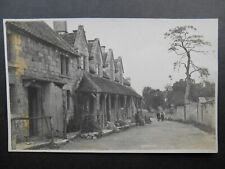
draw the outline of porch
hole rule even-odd
[[[100,129],[105,129],[108,122],[116,123],[120,121],[134,122],[134,117],[138,110],[141,109],[141,96],[136,93],[132,88],[128,87],[116,82],[110,81],[109,80],[97,77],[97,76],[86,73],[84,76],[78,89],[76,92],[77,96],[77,109],[78,119],[80,119],[80,125],[82,129],[84,122],[88,118]]]

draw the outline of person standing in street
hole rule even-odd
[[[164,121],[165,115],[164,111],[162,111],[161,114],[161,121]]]
[[[157,111],[157,120],[160,121],[161,117],[159,116],[161,116],[159,111],[158,113]]]

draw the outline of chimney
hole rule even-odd
[[[53,28],[56,32],[60,34],[65,33],[67,33],[67,22],[65,21],[53,21]]]
[[[105,46],[101,46],[101,49],[102,53],[105,53]]]
[[[78,28],[79,29],[84,29],[83,25],[79,25]]]
[[[100,41],[99,38],[95,38],[94,40],[96,41]]]

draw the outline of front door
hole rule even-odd
[[[40,108],[38,105],[40,101],[39,99],[38,101],[38,88],[33,87],[29,87],[28,90],[28,98],[29,114],[29,118],[32,118],[29,121],[29,132],[30,136],[37,136],[39,134],[38,131],[38,119],[34,118],[37,117],[38,117]],[[35,119],[32,119],[33,118]]]

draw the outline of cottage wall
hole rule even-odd
[[[67,90],[71,90],[71,94],[74,91],[79,80],[81,80],[81,73],[78,69],[78,61],[76,56],[68,53],[45,43],[40,40],[35,39],[25,34],[16,32],[12,30],[8,30],[7,35],[8,47],[9,83],[14,89],[13,102],[13,106],[11,109],[11,113],[12,117],[29,117],[28,94],[28,87],[29,83],[40,84],[44,94],[43,98],[44,108],[45,115],[50,115],[53,117],[52,120],[54,130],[62,132],[62,124],[63,126],[62,117],[62,86],[60,87],[58,86],[58,82],[62,82],[69,86]],[[29,135],[29,120],[21,120],[16,122],[17,127],[19,132],[18,137],[21,141],[25,137]],[[69,59],[68,68],[69,72],[68,75],[61,75],[61,64],[60,57],[62,56]],[[73,103],[71,100],[71,106],[69,112],[73,112]],[[41,129],[40,133],[45,133],[48,131],[44,131]],[[30,82],[23,79],[30,79]],[[36,79],[37,80],[32,82],[32,79]],[[72,101],[72,94],[70,98]]]
[[[119,57],[117,62],[115,63],[117,68],[115,75],[115,78],[118,79],[119,83],[123,84],[123,70],[122,59],[123,58]]]
[[[113,53],[112,49],[109,49],[107,53],[107,56],[104,70],[107,75],[110,79],[111,81],[115,81],[115,67]]]
[[[90,72],[95,73],[93,74],[98,74],[99,77],[103,77],[103,68],[102,53],[101,48],[99,42],[98,38],[97,40],[96,38],[93,43],[92,41],[93,44],[91,49],[90,52],[89,66]]]

